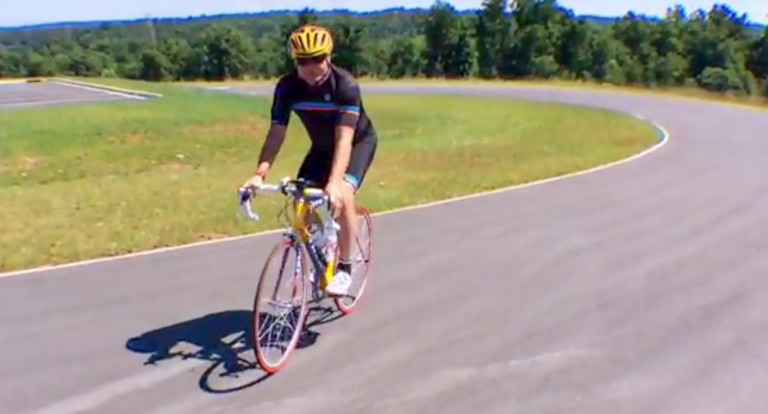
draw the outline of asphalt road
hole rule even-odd
[[[128,95],[87,88],[70,84],[53,81],[35,83],[0,83],[0,110],[16,109],[34,107],[52,106],[89,103],[131,99]]]
[[[183,359],[175,354],[202,350],[254,360],[247,346],[230,350],[220,340],[235,340],[247,323],[258,270],[277,234],[0,279],[0,400],[3,413],[93,413],[416,413],[763,414],[767,412],[768,306],[768,162],[768,112],[694,101],[569,90],[467,86],[452,90],[437,88],[431,92],[474,93],[568,102],[617,109],[657,121],[672,138],[659,150],[623,165],[534,187],[376,217],[375,270],[358,314],[316,327],[315,342],[297,352],[286,371],[267,379],[256,369],[224,376],[225,364],[198,357]],[[428,92],[421,86],[378,87],[390,92]]]

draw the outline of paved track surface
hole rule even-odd
[[[32,107],[101,102],[131,99],[127,96],[93,89],[89,89],[69,84],[52,81],[34,83],[0,83],[0,110],[14,109]]]
[[[671,141],[658,152],[617,167],[525,189],[376,217],[375,273],[358,314],[313,328],[316,341],[296,353],[287,371],[266,379],[256,368],[228,376],[222,374],[235,354],[253,361],[249,348],[227,348],[221,340],[235,340],[247,323],[258,267],[277,236],[273,235],[20,276],[0,280],[0,370],[2,412],[91,413],[416,413],[763,414],[768,412],[768,281],[768,179],[768,115],[764,112],[709,103],[609,93],[532,88],[464,87],[450,91],[584,104],[621,110],[659,122],[671,133]],[[210,358],[174,356],[199,350],[218,353],[228,364],[212,362]],[[428,92],[417,86],[378,87],[380,91]]]

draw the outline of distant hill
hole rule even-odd
[[[282,9],[263,12],[202,15],[183,17],[149,17],[154,23],[168,23],[195,22],[219,20],[253,18],[283,16],[299,13],[301,10]],[[41,24],[10,27],[6,26],[0,26],[0,30],[19,31],[46,29],[95,27],[107,25],[133,24],[146,22],[149,18],[136,18],[134,19],[79,21],[66,21]],[[409,15],[420,15],[428,12],[428,8],[410,8],[398,7],[366,12],[358,12],[345,9],[317,10],[312,11],[319,16],[324,16],[344,14],[361,17],[372,17],[383,15],[399,13]],[[459,10],[459,14],[475,13],[478,9],[468,9],[466,10]]]
[[[133,24],[146,22],[149,18],[134,18],[136,19],[77,21],[65,21],[31,25],[9,27],[0,26],[0,31],[27,31],[66,28],[78,28],[97,27],[105,25],[112,25]],[[268,17],[295,14],[300,10],[283,9],[264,12],[205,15],[182,17],[150,17],[152,21],[158,23],[168,23],[195,22],[218,20],[251,18]],[[362,17],[372,17],[380,15],[391,14],[419,15],[427,12],[428,8],[411,8],[399,7],[367,12],[358,12],[344,9],[318,10],[314,12],[319,16],[345,14]],[[612,24],[622,16],[577,15],[592,23],[601,24]],[[760,31],[767,27],[763,24],[752,23],[747,25],[751,29]],[[457,12],[462,15],[475,13],[480,9],[461,9]]]
[[[577,15],[588,21],[599,24],[611,24],[615,22],[623,16],[612,17],[592,15]],[[766,28],[766,24],[748,23],[746,26],[750,29],[760,32]],[[661,19],[661,17],[656,17],[657,19]],[[646,16],[647,18],[651,18],[650,16]]]

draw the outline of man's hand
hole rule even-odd
[[[263,183],[263,177],[260,175],[256,174],[251,177],[247,180],[245,182],[242,186],[248,188],[251,187],[258,187],[262,185]]]
[[[334,180],[330,180],[326,186],[325,190],[330,196],[331,205],[333,217],[337,218],[340,212],[342,205],[342,183]]]

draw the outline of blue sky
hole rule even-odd
[[[433,0],[279,0],[143,0],[121,1],[97,0],[45,0],[23,1],[3,0],[13,4],[0,8],[0,26],[14,26],[65,21],[107,20],[140,18],[149,15],[157,17],[185,17],[191,15],[265,11],[275,8],[269,5],[280,4],[280,9],[298,9],[309,6],[319,10],[335,8],[347,8],[351,10],[375,10],[394,6],[419,7],[428,7]],[[628,10],[653,15],[662,15],[668,7],[674,4],[681,4],[690,11],[700,8],[709,9],[715,0],[560,0],[560,4],[574,10],[577,14],[622,15]],[[736,11],[748,13],[751,21],[762,24],[767,22],[768,8],[768,0],[733,0],[721,2],[730,4]],[[448,0],[459,9],[478,7],[482,0]]]

